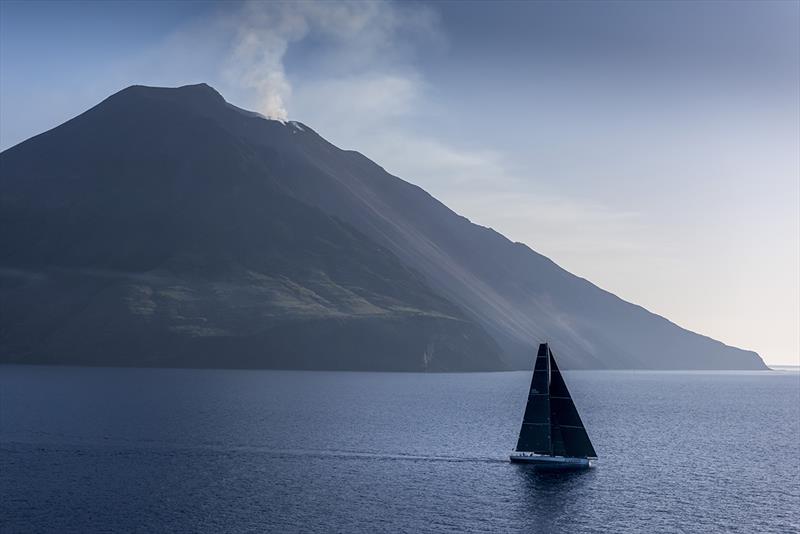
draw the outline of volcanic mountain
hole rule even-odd
[[[175,88],[129,87],[66,123],[2,152],[0,161],[0,362],[135,366],[218,367],[433,371],[529,369],[539,340],[556,345],[566,368],[765,369],[759,356],[688,331],[563,270],[547,258],[457,214],[418,187],[393,176],[361,154],[332,146],[304,123],[272,121],[233,106],[207,84]]]

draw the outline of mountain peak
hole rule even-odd
[[[120,91],[110,98],[116,100],[116,99],[132,97],[157,99],[184,103],[196,106],[206,106],[223,105],[227,102],[222,95],[212,87],[204,82],[198,84],[186,85],[178,87],[163,87],[139,85],[132,85]]]
[[[125,105],[130,99],[167,102],[189,108],[207,115],[219,116],[229,111],[234,111],[241,115],[252,118],[258,118],[279,123],[292,129],[294,133],[310,130],[308,127],[296,121],[289,121],[268,117],[256,111],[247,110],[230,103],[215,89],[206,83],[200,83],[175,87],[162,87],[156,86],[134,85],[128,87],[111,96],[107,101],[116,102]]]
[[[198,84],[193,84],[181,86],[173,89],[176,93],[208,98],[218,101],[225,101],[224,97],[215,89],[206,83],[200,83]]]

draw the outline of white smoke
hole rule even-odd
[[[335,76],[363,75],[404,55],[414,44],[406,45],[397,37],[418,34],[435,35],[436,15],[430,10],[421,6],[401,7],[388,2],[375,0],[359,1],[352,0],[341,2],[315,1],[303,1],[287,3],[254,1],[244,4],[239,12],[229,19],[229,29],[233,31],[232,50],[226,64],[224,75],[230,83],[254,92],[258,111],[270,118],[284,120],[288,118],[288,107],[292,94],[292,85],[286,72],[285,57],[291,45],[313,35],[318,45],[322,43],[320,68]]]

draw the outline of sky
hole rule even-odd
[[[171,86],[207,82],[234,104],[277,118],[303,121],[340,148],[358,150],[402,178],[423,187],[454,210],[548,256],[563,267],[686,328],[759,353],[769,365],[800,365],[800,1],[770,2],[326,2],[0,2],[0,149],[5,149],[76,116],[116,91],[133,84]]]

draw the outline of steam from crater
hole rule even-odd
[[[399,34],[431,34],[438,21],[432,11],[421,6],[405,7],[381,0],[336,2],[306,1],[287,3],[254,1],[244,4],[239,12],[228,21],[233,35],[231,52],[225,66],[224,75],[232,83],[255,92],[257,111],[271,119],[286,120],[293,89],[285,68],[285,56],[290,47],[313,33],[318,45],[322,42],[321,63],[335,76],[347,76],[372,72],[405,55],[414,44],[406,45],[397,38]]]

